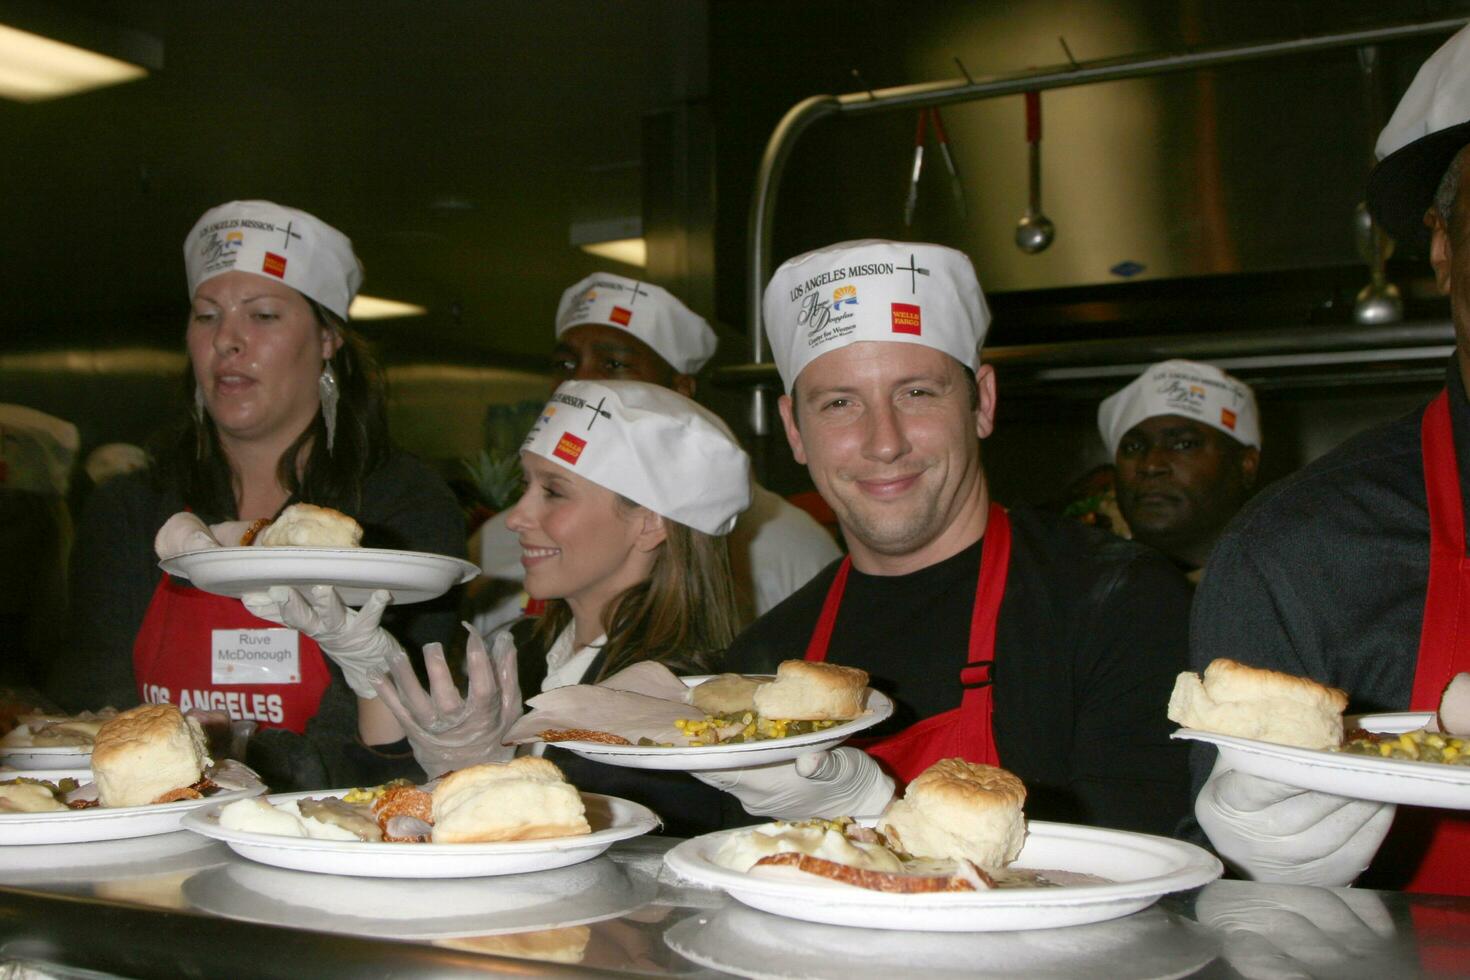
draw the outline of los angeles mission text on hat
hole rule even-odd
[[[851,266],[845,269],[840,268],[831,270],[811,278],[804,283],[798,285],[791,290],[790,299],[794,301],[813,290],[829,283],[851,278],[894,273],[895,267],[893,263],[868,263]]]
[[[216,231],[242,227],[273,232],[278,230],[274,223],[255,219],[246,218],[244,219],[231,219],[217,222],[201,229],[201,235]]]

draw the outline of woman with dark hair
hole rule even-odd
[[[557,389],[520,451],[527,490],[508,515],[507,527],[519,536],[528,594],[549,603],[543,617],[518,621],[495,641],[496,670],[490,670],[482,645],[470,641],[470,698],[455,711],[437,707],[460,699],[448,696],[449,675],[438,652],[426,651],[434,697],[427,697],[401,663],[378,689],[429,776],[478,762],[506,760],[515,752],[499,742],[522,709],[520,698],[576,683],[593,683],[640,661],[659,661],[680,675],[714,673],[737,630],[738,610],[726,538],[752,497],[748,458],[720,419],[675,391],[634,381],[567,381]],[[601,765],[552,747],[546,750],[578,788],[636,799],[657,810],[669,833],[683,835],[715,829],[727,820],[727,797],[678,772],[649,772]]]
[[[407,746],[372,737],[358,710],[374,692],[344,673],[327,638],[281,632],[277,623],[255,617],[238,600],[206,593],[159,572],[153,536],[172,514],[186,509],[208,523],[274,518],[288,503],[305,502],[341,510],[363,525],[365,546],[458,555],[463,549],[462,519],[452,495],[437,475],[388,441],[382,380],[365,346],[347,327],[347,310],[362,281],[362,269],[346,236],[305,212],[261,201],[232,202],[206,212],[185,241],[191,308],[186,334],[188,415],[149,469],[110,481],[95,492],[82,519],[73,555],[71,637],[54,662],[49,693],[72,709],[166,701],[188,710],[227,711],[236,721],[254,721],[260,730],[250,741],[248,759],[276,790],[360,784],[415,771]],[[410,649],[451,636],[454,626],[454,598],[383,612],[380,602],[346,617],[384,623]],[[215,632],[251,633],[280,656],[243,674],[229,662]]]

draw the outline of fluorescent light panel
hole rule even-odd
[[[355,320],[384,319],[426,315],[427,311],[425,307],[400,301],[360,294],[353,301],[349,309],[349,318]]]
[[[587,253],[625,264],[642,268],[646,266],[647,260],[646,240],[641,237],[580,244],[580,248]]]
[[[146,77],[147,70],[139,66],[88,50],[0,24],[0,96],[22,102],[35,102],[58,98]]]

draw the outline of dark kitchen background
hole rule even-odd
[[[484,445],[486,406],[542,397],[554,311],[562,288],[600,267],[664,284],[717,325],[721,367],[749,361],[747,223],[759,159],[781,115],[803,98],[1102,61],[1470,17],[1470,1],[1030,0],[1008,4],[918,0],[373,0],[0,2],[0,23],[60,38],[111,37],[150,48],[158,64],[145,79],[49,102],[0,101],[0,395],[76,422],[86,449],[110,441],[141,442],[168,418],[183,363],[183,237],[204,209],[232,198],[267,198],[310,210],[350,235],[367,267],[366,293],[422,306],[424,315],[359,322],[388,366],[395,437],[451,473]],[[996,318],[987,346],[1001,371],[1001,425],[985,451],[1001,500],[1045,500],[1104,454],[1093,420],[1097,399],[1167,353],[1216,360],[1260,386],[1267,475],[1286,473],[1358,429],[1408,409],[1438,385],[1451,341],[1446,311],[1420,258],[1394,254],[1387,273],[1404,298],[1401,324],[1358,325],[1354,300],[1370,279],[1355,220],[1378,126],[1445,31],[1405,39],[1043,92],[1043,200],[1057,237],[1044,253],[1023,254],[1012,237],[1027,203],[1027,149],[1021,95],[947,106],[943,114],[967,206],[962,215],[931,137],[912,228],[903,225],[916,111],[821,120],[795,145],[776,199],[773,260],[848,237],[914,238],[958,246],[973,258]],[[700,394],[747,436],[769,483],[789,493],[803,486],[780,437],[751,434],[747,388],[716,370]],[[579,245],[618,236],[644,238],[646,265],[622,265],[587,253]]]

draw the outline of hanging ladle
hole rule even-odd
[[[1041,205],[1041,159],[1040,155],[1041,123],[1040,93],[1036,91],[1025,92],[1026,132],[1029,154],[1029,200],[1027,211],[1019,221],[1015,233],[1015,241],[1018,248],[1026,254],[1035,254],[1045,250],[1053,241],[1055,232],[1053,223],[1043,213]]]
[[[1400,322],[1403,317],[1403,300],[1398,288],[1387,279],[1386,264],[1394,249],[1394,241],[1374,220],[1365,203],[1357,204],[1354,221],[1355,239],[1359,256],[1369,267],[1370,280],[1357,294],[1354,307],[1354,319],[1358,324],[1377,325]],[[1365,117],[1368,122],[1370,134],[1376,134],[1383,125],[1382,88],[1378,47],[1370,45],[1357,50],[1365,99]],[[1370,155],[1368,163],[1371,167],[1375,161]]]
[[[1369,265],[1370,281],[1357,294],[1354,309],[1354,322],[1367,325],[1377,325],[1400,322],[1403,317],[1403,302],[1399,289],[1387,280],[1386,263],[1394,248],[1394,241],[1372,218],[1365,203],[1359,202],[1355,214],[1355,236],[1359,256]]]

